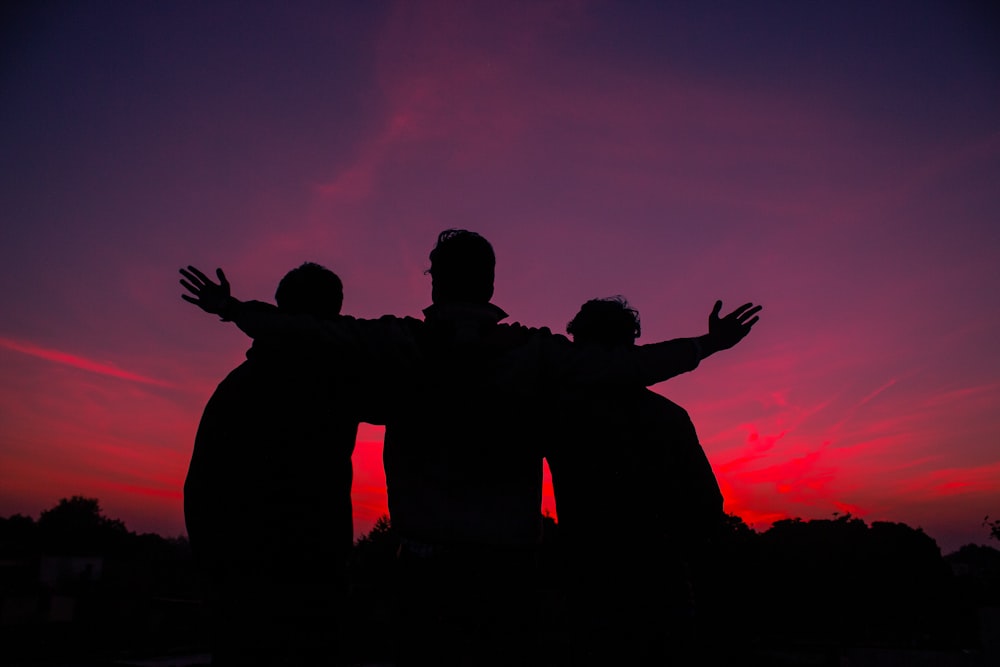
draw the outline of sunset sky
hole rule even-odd
[[[1000,517],[1000,19],[986,2],[420,2],[24,2],[3,11],[0,56],[0,515],[37,513],[69,495],[91,495],[132,530],[182,534],[182,486],[200,413],[218,382],[242,360],[249,341],[237,330],[181,300],[178,267],[225,268],[237,297],[271,299],[280,276],[306,259],[326,265],[343,278],[349,315],[418,315],[429,302],[428,254],[439,231],[456,226],[479,231],[492,242],[498,255],[496,301],[515,321],[560,331],[586,299],[622,293],[642,313],[642,343],[704,333],[712,303],[721,298],[726,312],[747,300],[763,304],[762,320],[742,344],[653,389],[689,409],[731,511],[759,530],[784,517],[829,518],[836,512],[921,527],[947,551],[988,538],[983,516]],[[356,531],[365,532],[386,507],[380,429],[362,425],[355,457]]]

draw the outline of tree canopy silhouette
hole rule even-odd
[[[51,554],[67,554],[72,553],[77,555],[106,554],[116,551],[121,548],[129,533],[122,521],[104,516],[98,499],[79,496],[61,499],[55,507],[42,511],[38,523],[39,538],[43,549]]]
[[[999,541],[1000,541],[1000,519],[990,520],[988,514],[984,519],[984,526],[988,528],[990,532],[990,537]]]

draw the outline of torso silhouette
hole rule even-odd
[[[247,352],[247,360],[228,375],[211,397],[200,423],[185,488],[186,519],[192,542],[205,544],[210,551],[255,549],[276,550],[275,557],[296,547],[349,550],[353,537],[350,491],[352,479],[351,455],[354,445],[359,417],[350,386],[345,386],[342,378],[330,375],[328,364],[317,363],[317,350],[302,346],[271,346],[258,342]]]
[[[394,528],[405,538],[427,544],[535,545],[539,540],[542,469],[540,445],[531,437],[530,425],[537,422],[538,402],[531,399],[538,389],[530,366],[514,362],[513,353],[532,334],[528,328],[497,326],[505,314],[496,306],[470,306],[426,309],[426,323],[415,332],[421,352],[419,363],[406,378],[400,379],[400,391],[388,405],[384,455],[390,511]]]
[[[373,320],[342,319],[316,327],[316,322],[257,310],[242,304],[230,316],[243,331],[259,340],[320,343],[357,361],[365,370],[373,398],[386,417],[384,457],[391,522],[403,545],[400,560],[399,654],[397,664],[497,665],[522,664],[535,657],[537,597],[534,557],[541,534],[542,448],[535,431],[551,416],[541,413],[553,395],[575,385],[597,385],[611,381],[639,384],[663,379],[696,368],[700,358],[698,345],[688,338],[614,351],[580,347],[548,331],[499,323],[506,315],[492,304],[435,304],[425,311],[426,321],[389,317]]]
[[[351,493],[352,475],[351,457],[359,419],[354,382],[330,370],[339,366],[325,358],[326,351],[307,345],[279,345],[255,341],[246,361],[228,375],[209,400],[200,423],[185,486],[185,518],[194,557],[203,579],[206,607],[212,619],[212,663],[218,667],[260,665],[310,665],[318,654],[331,661],[343,648],[340,626],[346,598],[346,566],[353,540]]]
[[[319,324],[313,319],[284,315],[257,302],[239,303],[229,317],[254,339],[328,349],[334,373],[341,358],[356,362],[371,392],[368,407],[378,407],[387,424],[385,458],[390,510],[394,530],[414,540],[494,544],[525,541],[528,532],[522,519],[530,510],[533,540],[539,536],[541,454],[529,431],[541,418],[539,402],[575,387],[608,384],[651,384],[696,368],[701,357],[694,339],[677,339],[654,344],[611,350],[573,344],[548,330],[499,323],[506,315],[493,304],[449,304],[432,306],[425,311],[426,321],[388,316],[373,321],[344,317]]]
[[[723,499],[715,477],[688,413],[682,407],[644,387],[599,389],[565,405],[547,454],[555,491],[561,541],[586,546],[590,549],[620,549],[623,536],[658,546],[680,549],[721,518]]]
[[[561,414],[546,452],[552,475],[558,517],[561,575],[565,593],[568,629],[567,664],[580,665],[631,664],[647,660],[677,659],[692,632],[693,597],[686,564],[703,541],[721,525],[723,498],[687,411],[660,395],[641,387],[607,387],[561,404]]]

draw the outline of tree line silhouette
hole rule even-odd
[[[741,664],[837,664],[846,651],[858,648],[951,652],[968,661],[947,664],[985,664],[994,647],[983,619],[1000,606],[1000,550],[972,543],[946,556],[926,533],[902,523],[865,521],[849,514],[821,520],[787,519],[759,533],[733,514],[692,562],[692,580],[698,605],[698,643],[721,660],[739,658]],[[206,629],[188,540],[130,532],[122,521],[105,516],[97,499],[73,496],[42,512],[37,520],[17,514],[0,520],[0,657],[8,664],[29,664],[62,659],[97,661],[174,653],[195,654],[207,651]],[[354,544],[349,565],[348,658],[355,664],[392,660],[394,648],[388,640],[394,620],[394,570],[399,543],[388,517],[382,517]],[[570,634],[566,628],[558,524],[546,515],[541,554],[541,596],[544,601],[542,650],[556,655]],[[617,545],[627,559],[644,535],[623,533]],[[998,523],[983,521],[991,538],[999,540]]]

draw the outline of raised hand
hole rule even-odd
[[[195,267],[190,265],[185,269],[178,270],[184,278],[179,283],[195,296],[181,294],[182,298],[209,313],[220,315],[235,301],[231,296],[230,284],[221,268],[216,269],[219,284],[215,283]]]
[[[749,303],[744,304],[720,319],[719,314],[722,307],[722,301],[717,301],[709,317],[709,336],[713,343],[716,350],[724,350],[732,347],[742,340],[749,332],[752,327],[760,318],[756,315],[763,307]]]

